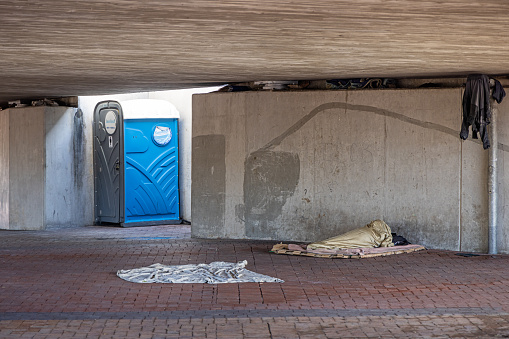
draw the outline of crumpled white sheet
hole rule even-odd
[[[283,284],[284,280],[257,273],[244,269],[248,262],[245,260],[237,263],[219,262],[213,262],[209,264],[195,264],[171,266],[163,265],[158,263],[145,267],[127,270],[121,270],[117,271],[117,276],[130,282],[141,283],[207,283],[211,284],[228,283],[253,282],[279,282]]]

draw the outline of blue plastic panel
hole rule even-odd
[[[145,222],[167,220],[179,220],[178,160],[178,119],[141,119],[139,120],[124,120],[125,130],[124,134],[125,166],[125,223],[136,222]],[[162,137],[165,142],[161,142],[161,131],[166,134]],[[169,142],[165,143],[170,136]]]

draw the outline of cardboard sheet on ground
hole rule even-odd
[[[118,270],[117,276],[127,281],[138,283],[206,283],[211,284],[230,283],[253,282],[284,282],[283,280],[265,275],[256,273],[245,269],[248,261],[245,260],[237,263],[219,262],[213,262],[209,264],[192,264],[186,265],[168,266],[157,263],[150,266],[127,270]]]
[[[271,253],[335,258],[364,258],[396,254],[407,253],[425,249],[425,246],[417,245],[394,246],[390,228],[386,223],[381,220],[376,220],[363,227],[332,238],[306,245],[286,244],[278,244],[273,247]]]

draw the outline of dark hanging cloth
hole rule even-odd
[[[493,79],[495,82],[495,84],[492,95],[495,100],[500,104],[505,96],[506,94],[501,84],[498,80],[494,79]]]
[[[490,122],[491,117],[490,104],[489,78],[485,75],[469,75],[467,79],[465,91],[463,97],[463,118],[460,135],[460,138],[464,140],[468,138],[469,132],[469,127],[472,126],[472,138],[477,139],[479,133],[483,144],[483,148],[487,150],[490,146],[488,138],[487,126]]]

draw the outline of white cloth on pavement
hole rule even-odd
[[[245,260],[237,263],[219,262],[213,262],[209,264],[194,264],[171,266],[164,265],[157,263],[149,266],[127,270],[121,270],[117,271],[117,276],[128,281],[138,283],[207,283],[211,284],[228,283],[253,282],[284,282],[283,280],[265,275],[256,273],[245,269],[248,261]]]

